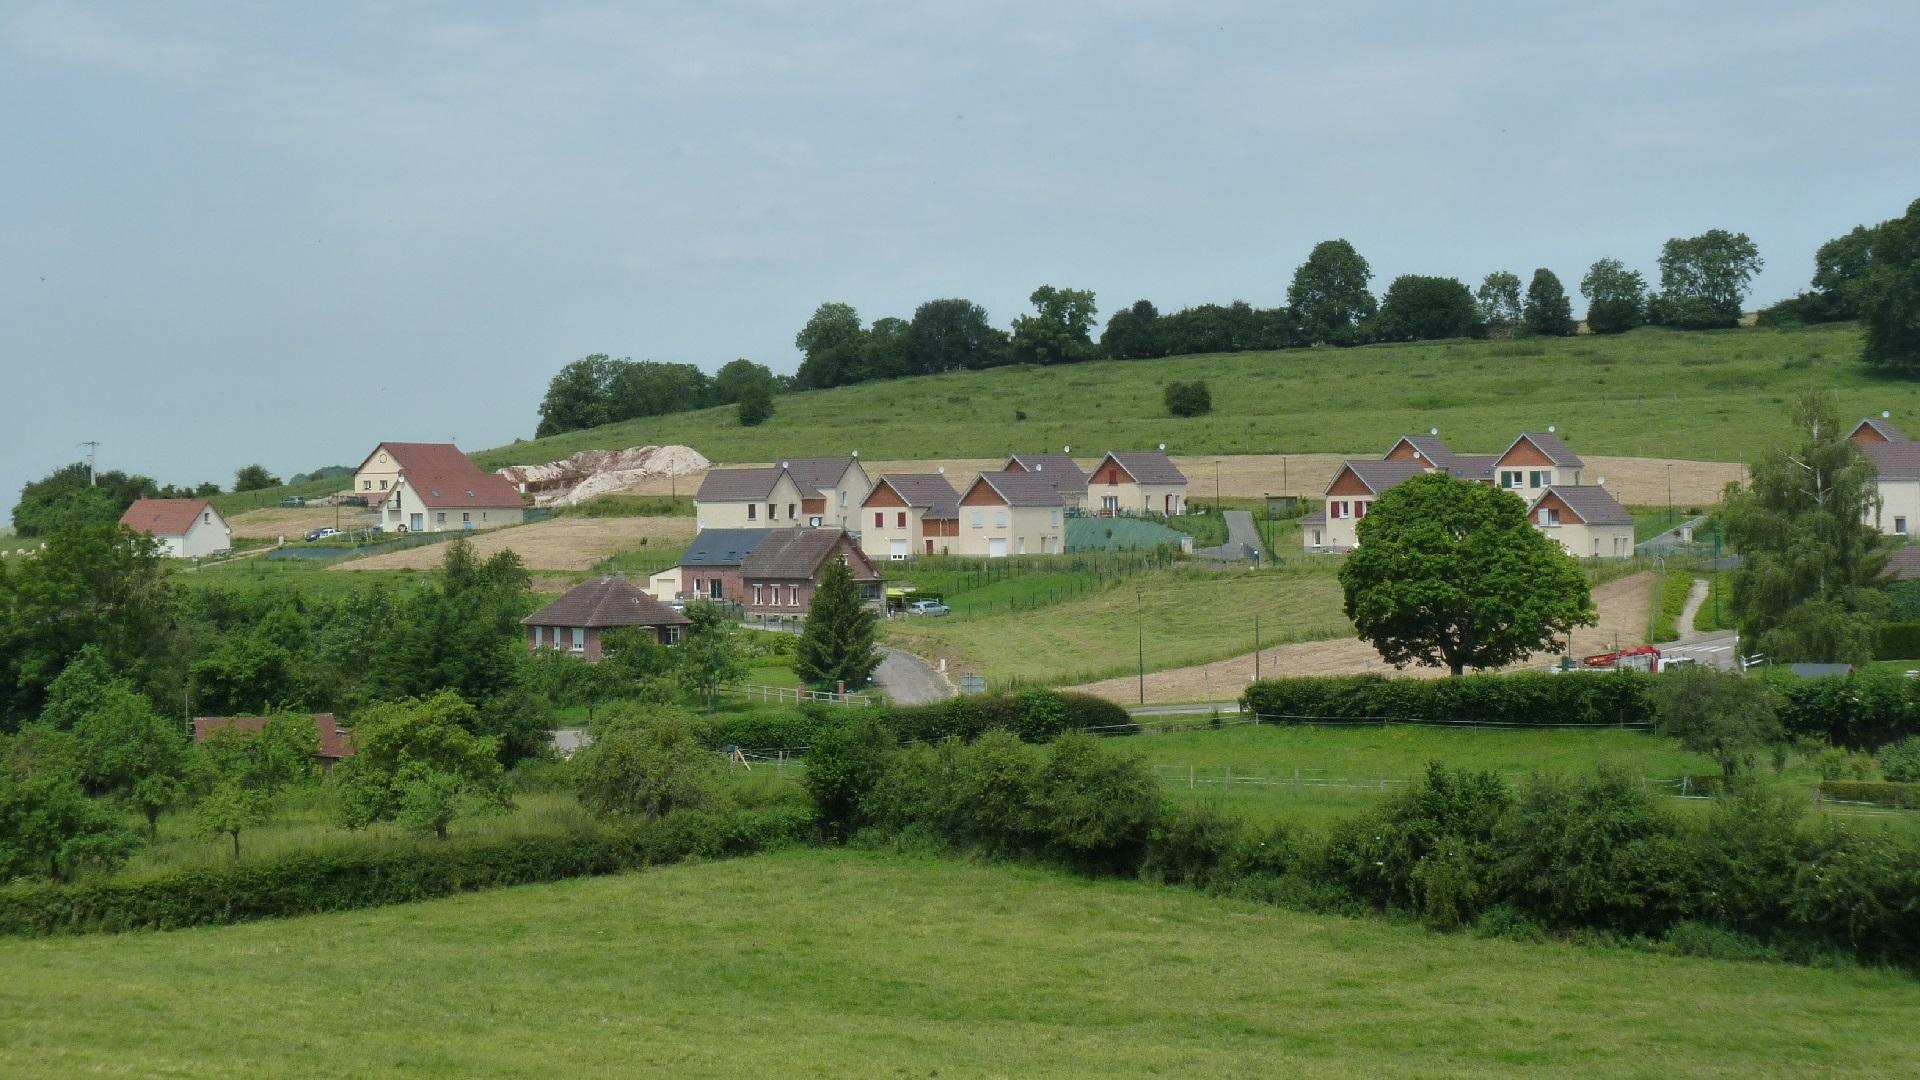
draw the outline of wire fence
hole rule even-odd
[[[720,692],[740,697],[744,700],[783,704],[788,703],[818,702],[859,707],[871,707],[876,703],[871,696],[863,693],[849,693],[843,694],[827,691],[746,684],[719,687]]]

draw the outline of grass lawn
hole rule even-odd
[[[407,587],[431,578],[435,572],[421,570],[344,573],[329,572],[332,561],[300,559],[268,560],[262,556],[205,565],[196,570],[179,572],[174,579],[185,585],[212,588],[251,589],[296,588],[321,592],[341,593],[376,587]]]
[[[1398,435],[1437,426],[1450,444],[1468,451],[1505,446],[1518,430],[1556,425],[1582,453],[1730,461],[1750,458],[1778,438],[1787,400],[1807,386],[1832,386],[1848,418],[1891,410],[1897,419],[1920,413],[1920,384],[1877,380],[1858,360],[1861,332],[1850,323],[1792,330],[1754,329],[1683,333],[1650,328],[1619,336],[1506,342],[1466,341],[1186,357],[953,373],[781,396],[775,416],[759,427],[741,428],[731,407],[641,419],[500,448],[475,455],[486,466],[547,461],[584,449],[684,442],[719,462],[772,461],[784,455],[844,453],[856,448],[869,459],[992,457],[1014,451],[1150,447],[1164,440],[1173,454],[1339,452],[1377,454]],[[1161,389],[1169,379],[1205,378],[1213,390],[1214,412],[1185,420],[1166,416]],[[846,416],[867,417],[851,446]],[[1193,477],[1196,500],[1208,494],[1206,476]],[[1097,392],[1099,409],[1083,404]]]
[[[957,860],[801,849],[747,859],[488,892],[400,907],[177,932],[0,942],[0,1072],[21,1077],[107,1072],[205,1076],[322,1075],[1019,1076],[1756,1075],[1906,1075],[1914,1061],[1920,983],[1889,973],[1706,961],[1565,945],[1527,945],[1438,934],[1381,920],[1303,915],[1179,890]]]
[[[1691,516],[1685,507],[1676,507],[1670,513],[1666,507],[1637,507],[1626,507],[1634,519],[1636,545],[1677,527]]]
[[[1260,615],[1263,644],[1346,636],[1352,631],[1342,612],[1336,560],[1298,560],[1263,571],[1212,571],[1180,567],[1139,576],[1096,593],[1032,611],[976,619],[892,620],[885,629],[890,642],[928,658],[947,658],[951,673],[985,675],[990,687],[1024,684],[1072,685],[1130,672],[1136,668],[1137,634],[1143,628],[1146,666],[1151,671],[1202,663],[1253,650],[1253,617]]]

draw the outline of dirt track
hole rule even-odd
[[[640,548],[643,539],[672,551],[692,539],[695,519],[688,517],[616,518],[563,517],[528,525],[477,533],[471,538],[476,552],[483,558],[505,549],[515,550],[529,568],[539,570],[585,570],[611,555]],[[330,569],[346,571],[427,569],[437,566],[444,556],[444,546],[436,544],[346,561]]]
[[[1653,575],[1644,573],[1611,582],[1594,590],[1599,625],[1572,633],[1569,654],[1577,657],[1611,649],[1616,645],[1636,645],[1644,642]],[[1267,677],[1282,675],[1301,676],[1395,672],[1369,644],[1356,639],[1334,639],[1277,646],[1260,652],[1260,675]],[[1252,653],[1203,665],[1147,674],[1146,703],[1159,704],[1233,700],[1254,676],[1254,658]],[[1068,688],[1124,704],[1139,703],[1140,691],[1137,677],[1122,677]],[[1414,677],[1439,677],[1444,672],[1431,668],[1410,668],[1398,674]],[[1539,667],[1553,661],[1550,657],[1538,657],[1515,667]]]

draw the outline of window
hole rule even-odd
[[[446,524],[446,516],[445,512],[436,512],[436,524]]]
[[[211,520],[211,511],[203,513],[203,524],[210,524]]]
[[[880,512],[876,511],[874,515],[874,527],[877,529],[884,527],[884,512]]]
[[[1538,525],[1552,527],[1560,525],[1560,516],[1557,508],[1541,507],[1538,513]]]
[[[838,494],[839,505],[842,510],[847,506],[849,494],[846,490],[840,490]]]
[[[1353,504],[1354,511],[1353,515],[1356,519],[1366,517],[1368,503],[1365,501],[1356,500]]]
[[[817,515],[808,517],[808,523],[809,527],[819,528],[823,523],[823,518]]]
[[[535,625],[532,629],[532,644],[535,649],[540,648],[544,641],[544,627]]]
[[[747,504],[747,518],[751,521],[757,519],[757,504]]]
[[[796,505],[790,502],[787,506],[787,516],[789,520],[793,520],[797,517],[796,510]]]
[[[671,645],[678,644],[681,639],[682,634],[680,625],[669,625],[665,628],[666,644]]]
[[[1313,546],[1321,546],[1321,534],[1319,530],[1313,530],[1311,534],[1311,542]]]
[[[1522,476],[1520,472],[1515,470],[1501,470],[1500,475],[1500,487],[1504,489],[1511,489],[1520,486]]]
[[[1330,520],[1335,519],[1341,519],[1344,515],[1344,503],[1340,501],[1329,501],[1328,506],[1328,515]]]
[[[756,583],[753,587],[753,604],[757,607],[763,605],[762,585]]]
[[[1903,516],[1896,516],[1894,519],[1894,534],[1903,536],[1907,534],[1907,519]]]
[[[462,512],[462,523],[471,523],[471,516],[470,512]]]
[[[362,490],[372,490],[372,480],[362,480]]]
[[[1006,527],[1008,523],[1008,517],[1006,509],[997,509],[995,515],[995,525],[1002,528]]]
[[[971,526],[976,529],[983,527],[984,521],[984,512],[978,509],[974,509],[971,514]]]
[[[897,514],[897,527],[902,528],[907,528],[907,514],[903,511]]]
[[[767,506],[768,511],[767,520],[772,521],[778,520],[777,504],[768,503]]]
[[[585,648],[586,629],[582,627],[572,627],[571,634],[570,652],[584,652]]]
[[[695,595],[699,595],[704,592],[704,579],[696,577],[693,581],[692,590]]]
[[[788,606],[797,607],[799,604],[799,591],[797,585],[788,585]]]
[[[388,481],[384,479],[379,480],[380,486],[380,490],[384,491],[388,489]]]
[[[1050,525],[1056,527],[1060,524],[1061,511],[1057,509],[1050,511]]]
[[[1551,482],[1551,473],[1547,471],[1536,470],[1529,472],[1529,487],[1538,488],[1548,486]]]

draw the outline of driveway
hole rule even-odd
[[[1235,562],[1264,559],[1264,551],[1261,537],[1250,511],[1224,511],[1223,516],[1229,542],[1219,546],[1194,550],[1193,554],[1198,558],[1218,561]]]
[[[908,705],[928,704],[941,701],[953,695],[954,690],[941,674],[919,657],[895,648],[882,647],[883,659],[872,675],[875,686],[897,704]]]

